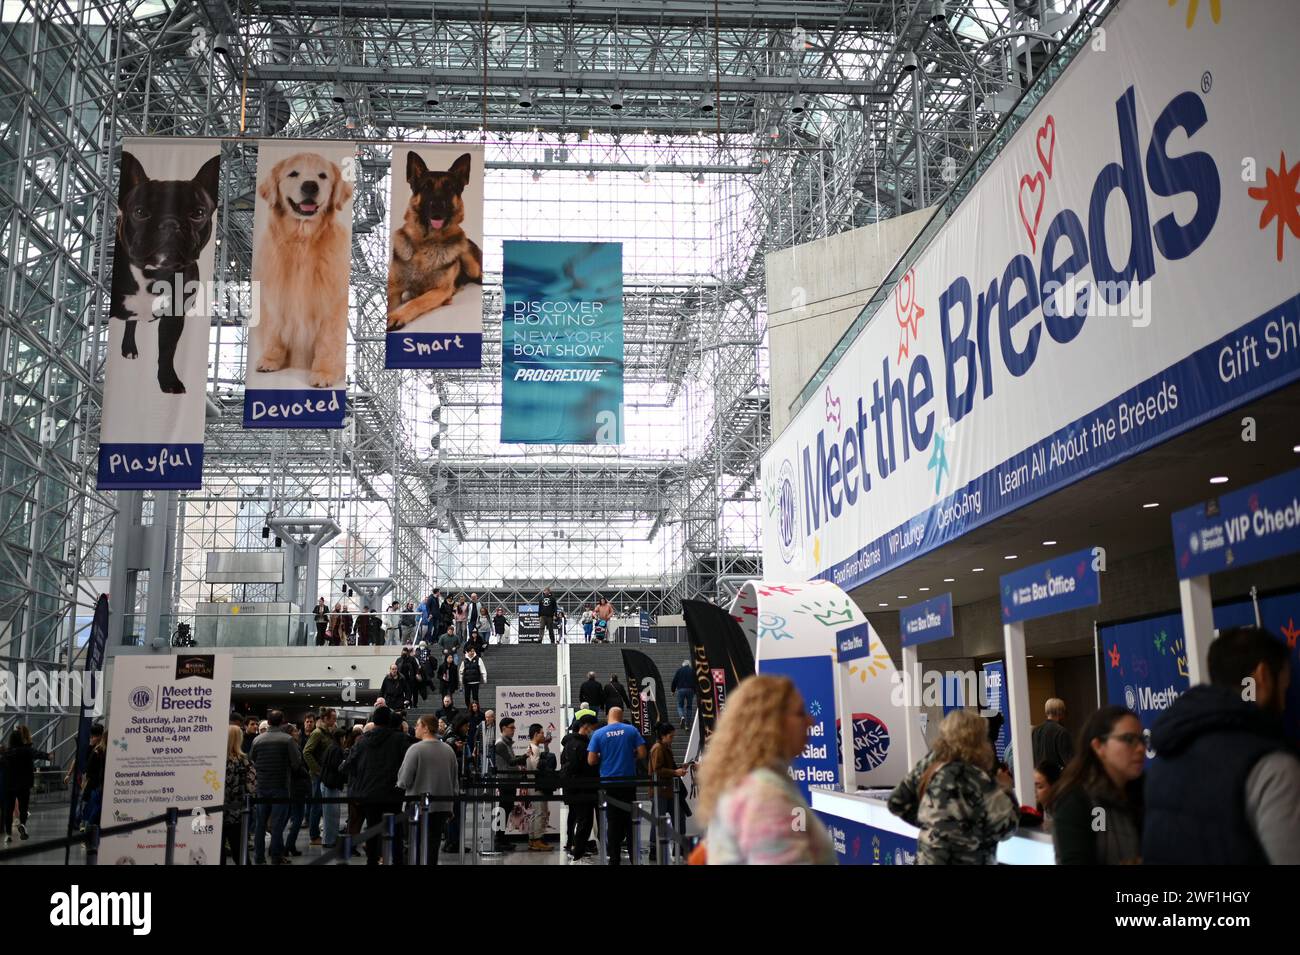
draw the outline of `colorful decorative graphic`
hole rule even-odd
[[[846,596],[843,601],[829,600],[825,603],[819,600],[815,600],[801,605],[795,612],[803,614],[810,614],[819,623],[827,627],[837,627],[843,624],[852,622],[854,606]]]
[[[784,639],[793,639],[793,635],[787,629],[788,623],[785,617],[771,613],[764,613],[759,615],[758,631],[757,635],[760,640],[765,636],[775,640]]]
[[[900,327],[900,337],[897,361],[899,365],[909,354],[909,341],[917,338],[919,320],[925,315],[925,310],[918,304],[917,297],[915,271],[914,266],[902,276],[895,288],[895,302],[896,320]]]
[[[1196,20],[1199,8],[1200,0],[1188,0],[1188,6],[1185,24],[1186,28],[1191,30]],[[1210,15],[1212,20],[1216,24],[1220,23],[1221,11],[1221,0],[1209,0]],[[1174,7],[1178,4],[1179,0],[1168,0],[1169,7]]]
[[[827,387],[824,394],[825,404],[825,414],[827,422],[833,422],[836,424],[837,432],[842,431],[841,403],[839,398],[834,397],[829,387]]]
[[[856,771],[862,773],[868,772],[883,764],[888,754],[891,740],[888,728],[882,720],[870,713],[856,713],[852,715],[853,727],[854,760]]]
[[[1260,215],[1259,228],[1264,231],[1273,219],[1277,220],[1277,238],[1276,253],[1277,261],[1283,261],[1285,232],[1288,228],[1295,237],[1300,238],[1300,161],[1288,170],[1284,151],[1282,151],[1277,172],[1270,168],[1266,168],[1266,185],[1262,187],[1251,187],[1247,189],[1250,197],[1265,203]]]

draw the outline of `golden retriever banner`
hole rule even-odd
[[[259,305],[248,321],[245,428],[341,428],[346,410],[347,337],[354,185],[356,169],[354,144],[269,141],[259,142],[252,269]]]
[[[390,248],[386,368],[453,369],[482,367],[482,340],[483,148],[458,145],[399,145],[393,147],[390,206]]]

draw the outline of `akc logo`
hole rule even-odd
[[[1138,711],[1139,701],[1137,695],[1134,689],[1131,685],[1125,685],[1124,689],[1125,703],[1129,710]]]
[[[146,710],[152,705],[153,699],[152,691],[147,687],[141,686],[132,690],[128,698],[131,706],[136,710]]]
[[[797,474],[791,460],[787,459],[782,462],[778,477],[777,496],[779,519],[779,541],[781,554],[785,563],[790,564],[796,555],[795,543],[798,538],[799,509],[796,489],[797,483]]]

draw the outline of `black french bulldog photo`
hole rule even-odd
[[[134,154],[122,152],[110,317],[126,321],[121,353],[127,360],[139,357],[135,337],[137,319],[158,320],[158,381],[162,393],[185,394],[186,388],[175,372],[174,359],[184,328],[185,315],[192,303],[197,289],[199,255],[211,240],[219,180],[220,156],[209,159],[191,180],[152,180]],[[158,295],[159,282],[168,290]]]

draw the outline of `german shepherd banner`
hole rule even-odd
[[[201,487],[205,414],[205,400],[212,300],[208,291],[214,270],[214,233],[220,175],[220,145],[217,141],[125,139],[121,156],[107,356],[96,486],[101,490],[197,489]]]
[[[254,223],[252,278],[258,293],[248,327],[244,428],[341,428],[346,410],[347,337],[354,183],[356,178],[355,146],[349,143],[259,141]]]
[[[392,155],[386,368],[454,369],[482,367],[483,148],[458,145],[394,146]]]

